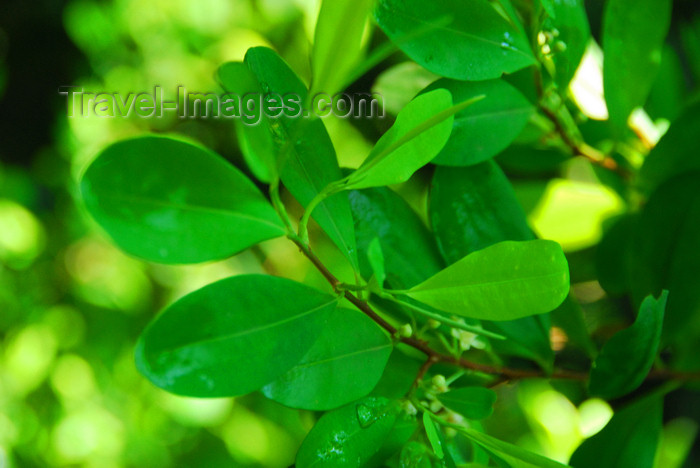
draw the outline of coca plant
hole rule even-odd
[[[690,372],[699,331],[700,295],[692,281],[698,274],[696,188],[699,164],[687,135],[698,125],[698,107],[689,107],[655,148],[629,126],[631,111],[647,102],[672,12],[670,0],[608,0],[603,23],[604,83],[609,119],[592,145],[578,126],[583,122],[568,89],[591,38],[583,0],[488,1],[326,0],[322,3],[313,45],[310,90],[277,53],[268,48],[251,48],[242,62],[222,64],[217,77],[224,91],[238,95],[297,96],[306,109],[318,91],[334,95],[396,50],[383,45],[365,55],[362,43],[368,16],[407,57],[440,77],[407,103],[356,170],[341,169],[322,118],[262,115],[259,125],[236,121],[241,149],[257,184],[213,151],[175,137],[148,135],[116,142],[101,152],[85,173],[80,186],[88,211],[123,251],[151,262],[186,264],[225,259],[268,239],[287,237],[329,283],[323,290],[275,275],[241,274],[207,285],[169,306],[144,330],[135,350],[137,368],[155,385],[175,394],[196,397],[233,397],[257,391],[288,407],[324,412],[297,451],[296,466],[392,466],[411,467],[458,466],[560,467],[565,465],[489,435],[480,421],[491,416],[499,384],[532,377],[571,382],[583,394],[608,399],[617,410],[605,429],[582,444],[570,459],[571,466],[652,467],[660,435],[664,395],[698,376]],[[598,249],[597,273],[571,273],[601,283],[623,313],[633,310],[628,325],[601,340],[591,340],[580,306],[570,292],[570,269],[560,244],[536,237],[502,167],[521,173],[557,173],[561,162],[572,157],[588,162],[602,183],[614,188],[626,202],[627,213],[618,218]],[[318,257],[308,235],[311,218],[341,253],[355,278],[345,279]],[[408,181],[418,170],[429,183],[428,226],[391,186]],[[565,352],[555,354],[549,341],[552,322],[569,338]],[[305,210],[293,220],[280,194],[285,189]]]

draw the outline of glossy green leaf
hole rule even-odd
[[[482,95],[486,97],[473,104],[455,115],[452,132],[448,141],[432,162],[439,165],[454,166],[463,166],[475,164],[491,158],[509,146],[522,131],[534,111],[534,107],[529,102],[518,90],[503,80],[493,80],[477,82],[469,82],[441,79],[430,85],[426,91],[442,88],[447,89],[452,95],[454,105]]]
[[[700,336],[700,292],[697,286],[697,279],[700,275],[700,251],[697,247],[700,236],[700,172],[693,172],[676,177],[661,185],[647,202],[634,228],[631,259],[631,285],[634,298],[639,305],[648,294],[658,297],[662,289],[668,289],[670,293],[666,309],[662,334],[662,346],[673,343],[676,357],[685,346],[690,354]]]
[[[584,442],[573,455],[570,462],[571,466],[575,468],[652,468],[661,432],[663,403],[660,397],[653,395],[626,407],[615,413],[606,426],[598,433]]]
[[[312,78],[311,95],[313,96],[320,92],[333,95],[344,87],[349,76],[362,54],[362,44],[363,34],[373,5],[375,0],[323,0],[315,30],[314,44],[311,59],[313,80]]]
[[[259,159],[266,161],[275,161],[283,184],[304,207],[328,184],[341,178],[334,148],[323,123],[320,119],[302,116],[292,117],[282,115],[276,118],[261,117],[260,126],[267,128],[267,135],[254,125],[245,125],[241,127],[248,141],[254,142]],[[289,66],[271,48],[257,47],[248,50],[244,61],[257,82],[256,90],[241,89],[241,84],[233,80],[238,74],[230,72],[232,65],[222,67],[219,71],[219,78],[225,89],[241,94],[252,92],[273,93],[283,96],[298,96],[301,103],[307,99],[307,90],[302,82]],[[346,194],[338,193],[324,200],[313,212],[314,219],[349,260],[357,268],[357,254],[354,240],[353,223]],[[264,151],[272,151],[265,156]]]
[[[545,28],[554,28],[558,32],[557,36],[550,45],[553,53],[552,57],[555,67],[555,81],[562,90],[566,88],[574,76],[582,59],[591,36],[589,24],[583,0],[550,0],[554,14],[550,14],[551,18],[545,21]]]
[[[468,419],[480,420],[486,418],[492,414],[493,410],[493,405],[496,400],[496,394],[492,390],[481,387],[465,387],[452,390],[448,392],[438,395],[439,401],[452,410],[460,414]]]
[[[633,325],[617,333],[606,342],[593,364],[590,375],[589,390],[592,395],[599,396],[606,399],[611,399],[623,396],[639,387],[652,367],[659,347],[665,309],[668,295],[668,291],[664,291],[658,299],[649,296],[643,301],[636,319]]]
[[[677,120],[673,122],[668,131],[650,153],[647,157],[640,171],[640,178],[644,187],[648,190],[653,190],[665,181],[677,176],[688,172],[700,170],[700,156],[697,150],[697,137],[700,132],[700,102],[688,107]]]
[[[604,50],[604,80],[605,98],[612,124],[618,129],[624,128],[633,109],[644,104],[653,84],[661,59],[662,47],[670,25],[672,0],[607,0],[603,23],[602,41]]]
[[[407,356],[401,349],[402,345],[398,345],[392,352],[383,374],[380,380],[372,391],[372,395],[378,396],[391,399],[399,399],[404,397],[409,392],[415,376],[423,363],[418,359]]]
[[[488,0],[473,0],[467,3],[459,0],[445,0],[438,2],[426,2],[419,0],[379,0],[375,13],[377,23],[393,42],[412,59],[427,69],[441,76],[454,79],[473,81],[498,78],[504,73],[510,73],[535,63],[527,38],[515,24],[502,16]]]
[[[373,273],[369,262],[364,260],[368,256],[362,252],[368,252],[370,243],[374,238],[378,238],[384,254],[387,279],[393,288],[403,288],[415,285],[441,270],[443,264],[432,236],[420,218],[399,195],[387,188],[375,188],[358,191],[349,191],[352,212],[355,222],[355,229],[360,260],[360,270],[367,279]]]
[[[423,413],[423,423],[425,430],[426,435],[430,443],[437,458],[441,460],[445,458],[445,453],[441,436],[439,435],[438,430],[429,413],[427,411]]]
[[[407,296],[445,312],[467,317],[496,321],[509,320],[548,312],[559,306],[566,297],[569,290],[569,280],[568,263],[559,245],[553,241],[535,240],[523,242],[502,242],[470,254],[418,285],[405,292]]]
[[[297,453],[296,464],[297,468],[322,467],[360,467],[369,461],[381,448],[391,433],[397,418],[399,407],[397,402],[378,397],[368,397],[327,413],[322,416],[306,437]]]
[[[329,323],[308,352],[296,365],[273,382],[266,385],[262,391],[266,396],[289,407],[316,410],[326,410],[346,404],[368,394],[375,386],[381,377],[392,350],[392,342],[381,328],[365,315],[355,310],[337,309],[329,319]]]
[[[451,94],[443,88],[415,97],[399,114],[393,126],[382,136],[361,166],[348,177],[345,188],[350,189],[357,189],[383,186],[405,182],[419,169],[428,163],[436,156],[446,143],[452,130],[455,109],[452,105]]]
[[[290,280],[271,276],[255,275],[242,275],[225,279],[209,285],[182,298],[163,311],[143,332],[136,347],[136,363],[139,371],[157,386],[175,394],[197,397],[221,397],[241,395],[258,389],[278,377],[298,363],[318,338],[337,303],[337,298]]]
[[[534,235],[528,225],[525,214],[516,197],[512,186],[498,166],[492,160],[465,168],[438,168],[433,177],[429,209],[431,221],[439,247],[448,263],[457,262],[466,255],[499,242],[509,240],[520,241],[533,239]],[[535,360],[546,369],[552,366],[553,354],[549,340],[550,321],[548,316],[541,315],[534,317],[525,317],[512,321],[504,321],[484,324],[485,328],[507,336],[509,340],[492,343],[499,352]]]
[[[165,137],[148,135],[121,141],[106,148],[88,168],[81,181],[81,192],[88,211],[122,249],[131,254],[151,261],[165,263],[194,263],[225,258],[265,240],[284,235],[285,231],[276,213],[254,185],[240,172],[215,153],[196,145]]]
[[[415,416],[406,414],[405,412],[400,412],[397,417],[394,425],[390,434],[385,440],[383,445],[380,449],[364,466],[367,468],[382,468],[387,466],[387,461],[404,447],[418,429],[418,423]]]
[[[515,196],[515,192],[505,175],[493,161],[488,162],[465,168],[438,168],[433,176],[429,209],[431,222],[439,248],[449,263],[454,263],[469,253],[482,249],[495,243],[507,240],[534,240],[534,235],[528,225],[525,213]]]
[[[463,428],[459,431],[468,438],[480,446],[488,452],[506,463],[512,468],[563,468],[567,466],[509,443],[499,440],[481,432],[471,429]]]

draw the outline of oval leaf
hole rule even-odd
[[[377,23],[393,42],[412,59],[427,69],[441,76],[454,79],[472,81],[498,78],[504,73],[510,73],[535,63],[528,41],[520,29],[496,10],[488,0],[473,0],[466,2],[459,0],[444,0],[437,2],[427,2],[420,0],[379,0],[375,13]]]
[[[569,280],[568,263],[559,245],[553,241],[536,240],[523,242],[502,242],[470,254],[418,285],[405,292],[408,296],[445,312],[472,318],[498,321],[515,319],[548,312],[559,306],[566,297],[569,290]]]
[[[323,332],[301,361],[275,381],[263,387],[262,391],[265,396],[290,407],[314,410],[328,410],[358,399],[368,394],[380,380],[392,350],[392,343],[388,336],[367,316],[357,311],[337,308]]]
[[[496,393],[489,389],[480,387],[467,387],[457,389],[438,395],[439,401],[452,410],[469,419],[477,420],[486,418],[492,414],[493,410],[493,405],[496,400]]]
[[[512,186],[497,164],[491,160],[464,168],[438,168],[433,177],[429,207],[431,220],[437,241],[445,259],[450,263],[457,262],[468,254],[502,241],[521,241],[534,239],[534,235],[527,222],[525,213],[517,199]],[[550,320],[548,314],[534,317],[526,317],[513,321],[504,321],[484,324],[485,328],[507,336],[508,340],[493,342],[492,346],[499,352],[535,360],[546,369],[551,367],[554,358],[549,339]]]
[[[438,168],[433,177],[429,204],[430,218],[438,245],[445,259],[450,263],[454,263],[470,253],[502,241],[511,240],[517,241],[534,239],[534,234],[528,225],[525,213],[517,199],[513,188],[505,175],[495,162],[490,161],[465,168]]]
[[[658,300],[649,295],[642,303],[637,318],[632,326],[615,334],[603,347],[592,367],[589,384],[590,393],[607,399],[620,397],[638,388],[641,384],[653,365],[659,346],[668,291],[664,291]]]
[[[455,105],[482,95],[486,97],[473,104],[455,115],[452,132],[448,141],[440,153],[431,161],[437,165],[455,166],[463,166],[475,164],[486,160],[496,155],[508,147],[522,131],[535,109],[526,98],[515,88],[503,80],[493,80],[478,82],[469,82],[441,79],[430,85],[426,90],[444,88],[451,92]]]
[[[170,138],[158,136],[144,136],[118,142],[106,148],[88,168],[81,182],[81,191],[88,211],[122,249],[131,254],[151,261],[165,263],[194,263],[226,258],[262,241],[284,235],[285,231],[276,213],[254,185],[241,173],[216,154],[204,148]]]
[[[397,403],[380,397],[368,397],[323,415],[305,438],[297,454],[296,466],[300,468],[319,467],[359,467],[364,465],[380,450],[392,431],[399,411]]]
[[[136,350],[136,361],[139,371],[157,386],[175,394],[197,397],[221,397],[241,395],[258,389],[278,377],[300,361],[321,333],[326,322],[336,305],[337,298],[287,279],[260,275],[241,275],[218,281],[188,295],[171,305],[150,324],[140,337]]]
[[[447,90],[438,89],[414,98],[399,114],[394,124],[379,140],[361,166],[348,177],[345,189],[357,189],[395,184],[407,181],[416,171],[428,163],[436,156],[446,143],[452,130],[453,114],[458,110],[453,107],[451,94]]]

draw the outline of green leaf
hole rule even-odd
[[[379,140],[361,166],[348,176],[344,189],[357,189],[382,186],[405,182],[419,169],[431,161],[444,146],[450,135],[454,118],[453,114],[459,110],[457,106],[452,106],[451,94],[447,90],[440,89],[415,97],[399,114],[394,124]],[[467,102],[460,105],[465,106],[471,103]]]
[[[418,428],[418,424],[415,416],[408,415],[401,411],[398,416],[390,434],[385,440],[383,445],[380,449],[365,465],[366,468],[377,467],[387,467],[387,460],[399,452],[408,442]]]
[[[464,428],[458,429],[463,435],[477,444],[491,454],[502,460],[512,468],[562,468],[568,466],[508,443],[494,438],[485,434],[472,429]],[[588,466],[597,466],[595,465],[585,465]]]
[[[467,3],[460,0],[445,0],[438,2],[426,2],[419,0],[379,0],[375,13],[377,23],[393,42],[412,59],[430,71],[445,77],[460,80],[476,81],[498,78],[504,73],[509,73],[533,65],[535,61],[526,38],[517,26],[499,13],[488,0],[473,0]]]
[[[553,11],[550,18],[544,22],[545,27],[558,30],[558,35],[550,46],[553,52],[552,58],[555,66],[555,80],[560,89],[566,89],[576,72],[591,37],[589,24],[583,0],[547,0],[551,3]]]
[[[539,3],[547,14],[551,17],[553,18],[557,17],[557,11],[555,5],[556,0],[539,0]]]
[[[157,386],[175,394],[196,397],[223,397],[241,395],[258,389],[278,377],[298,363],[315,342],[336,305],[337,298],[287,279],[260,275],[241,275],[218,281],[183,297],[165,310],[148,326],[139,339],[136,349],[136,363],[139,371]]]
[[[496,393],[489,389],[480,387],[463,387],[438,395],[439,401],[452,410],[469,419],[478,420],[486,418],[492,414],[493,410],[493,405],[496,400]]]
[[[292,117],[283,115],[275,118],[262,117],[259,126],[267,128],[267,136],[256,126],[245,125],[241,127],[248,140],[257,144],[261,161],[276,161],[282,182],[292,195],[305,207],[329,184],[341,178],[334,148],[324,125],[320,119],[302,116]],[[249,68],[258,84],[255,90],[241,89],[241,84],[230,80],[237,75],[227,73],[226,65],[219,70],[219,76],[224,88],[239,94],[250,92],[273,93],[283,96],[298,96],[301,103],[305,101],[308,93],[303,83],[285,62],[272,49],[262,47],[248,49],[244,64]],[[347,194],[338,193],[322,201],[313,212],[313,217],[356,269],[357,259],[352,220]],[[264,150],[272,153],[263,156]]]
[[[653,84],[661,59],[662,47],[670,25],[672,0],[607,0],[604,14],[602,38],[604,50],[604,83],[605,97],[612,124],[619,130],[625,127],[629,116],[633,109],[644,104]]]
[[[419,442],[412,441],[405,445],[401,453],[399,463],[399,468],[432,468],[433,466],[430,460],[430,456],[428,447]]]
[[[106,148],[88,168],[81,181],[81,192],[88,211],[122,249],[131,254],[151,261],[165,263],[195,263],[226,258],[262,241],[284,235],[285,231],[277,215],[267,201],[245,176],[215,153],[196,145],[165,137],[149,135],[121,141]]]
[[[439,434],[438,430],[429,413],[426,410],[423,414],[423,423],[425,430],[426,435],[430,443],[437,458],[441,460],[445,458],[445,454],[443,446],[442,439]]]
[[[399,399],[404,397],[410,390],[415,376],[418,372],[422,364],[420,360],[407,356],[401,349],[400,343],[392,352],[383,374],[380,380],[372,391],[372,395],[379,396],[391,399]]]
[[[508,241],[499,243],[468,255],[425,281],[405,292],[407,296],[448,313],[473,318],[498,321],[509,320],[548,312],[559,306],[566,297],[569,290],[569,275],[567,261],[559,245],[553,241],[534,240],[525,242]]]
[[[373,272],[373,275],[376,281],[378,287],[382,287],[386,279],[385,262],[383,252],[379,238],[375,237],[370,243],[367,249],[367,257]]]
[[[432,183],[429,209],[431,222],[440,251],[449,263],[453,263],[470,253],[504,240],[534,240],[534,235],[528,225],[525,213],[515,196],[512,186],[497,164],[490,161],[465,168],[438,168],[435,172]]]
[[[633,251],[630,239],[633,239],[637,220],[637,216],[623,216],[613,220],[596,249],[596,271],[599,283],[607,293],[613,296],[621,296],[630,292],[631,288],[630,282],[632,263],[631,255]]]
[[[296,365],[273,382],[266,385],[262,390],[264,395],[289,407],[315,410],[326,410],[338,407],[367,395],[380,380],[392,350],[391,340],[370,318],[357,311],[345,309],[336,309],[325,329],[305,356]]]
[[[405,288],[419,283],[442,269],[443,264],[432,236],[418,216],[399,195],[387,188],[375,188],[358,191],[349,191],[352,212],[355,222],[355,229],[360,260],[360,271],[367,279],[373,272],[363,252],[368,252],[370,243],[374,238],[378,238],[384,254],[387,279],[393,288]]]
[[[534,235],[527,222],[525,214],[517,199],[510,183],[498,166],[492,160],[465,168],[438,168],[433,177],[429,209],[433,229],[444,258],[450,263],[457,262],[468,254],[502,241],[511,240],[517,241],[534,239]],[[549,339],[549,316],[541,315],[536,317],[526,317],[516,320],[483,324],[486,328],[506,336],[508,340],[492,344],[498,352],[533,359],[546,369],[550,368],[554,358]]]
[[[700,132],[700,102],[688,107],[677,120],[673,122],[668,131],[650,153],[647,157],[640,171],[640,178],[644,187],[650,191],[656,188],[664,182],[676,176],[689,172],[700,170],[700,157],[697,150],[697,136]]]
[[[246,162],[252,173],[260,180],[267,183],[278,177],[275,148],[268,119],[262,119],[255,125],[249,123],[244,114],[245,109],[243,103],[237,111],[241,117],[234,120],[235,129],[241,151]],[[248,93],[251,97],[263,95],[263,93],[259,83],[248,67],[242,62],[227,62],[220,66],[217,72],[217,78],[223,89],[230,93],[234,93],[244,98]],[[261,112],[260,106],[256,102],[256,111]]]
[[[432,162],[439,165],[454,166],[463,166],[475,164],[491,158],[509,146],[522,131],[534,111],[534,107],[529,102],[518,90],[503,80],[493,80],[477,82],[469,82],[441,79],[428,86],[425,92],[441,88],[447,89],[451,93],[455,105],[483,95],[485,98],[473,104],[455,115],[452,132],[448,141],[442,150]]]
[[[584,442],[573,455],[570,462],[574,468],[652,468],[662,428],[662,413],[663,405],[662,398],[653,395],[628,406],[615,413],[607,425],[598,433]]]
[[[658,300],[649,295],[643,302],[634,324],[628,328],[617,333],[606,342],[593,364],[589,384],[589,390],[592,395],[599,396],[605,399],[617,398],[633,391],[639,387],[652,367],[659,347],[665,309],[668,295],[668,291],[664,291]]]
[[[700,183],[700,172],[693,172],[676,177],[661,185],[647,202],[635,226],[631,258],[631,277],[632,293],[638,305],[649,293],[657,297],[663,288],[670,291],[665,314],[662,335],[662,346],[674,343],[674,357],[680,357],[683,352],[694,353],[693,349],[700,338],[700,295],[697,285],[697,279],[700,275],[700,251],[697,247],[700,236],[700,193],[697,188]]]
[[[312,97],[321,92],[332,95],[341,90],[346,85],[346,81],[362,55],[362,43],[363,35],[374,0],[323,0],[315,30],[314,44],[311,58],[313,79],[311,89]]]
[[[392,431],[399,411],[398,403],[379,397],[368,397],[327,413],[322,416],[306,437],[297,453],[296,464],[297,468],[322,467],[359,467],[364,465],[380,450]]]

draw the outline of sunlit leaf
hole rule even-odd
[[[323,123],[320,119],[306,117],[301,107],[308,94],[304,84],[275,51],[264,47],[249,48],[244,62],[258,83],[253,91],[241,87],[244,83],[236,82],[235,78],[242,74],[236,70],[237,65],[227,64],[219,69],[219,78],[224,88],[241,95],[248,93],[262,93],[251,97],[261,99],[269,93],[279,96],[290,96],[298,98],[298,116],[281,115],[275,118],[266,116],[259,104],[257,111],[260,122],[255,125],[239,125],[239,129],[246,134],[245,139],[262,162],[274,161],[283,184],[302,205],[306,206],[328,184],[341,178],[334,148]],[[346,194],[338,193],[324,200],[313,212],[313,217],[353,265],[357,267],[357,260],[352,219]],[[261,128],[267,128],[266,134]]]
[[[363,466],[380,450],[394,428],[399,410],[398,403],[379,397],[368,397],[327,413],[322,416],[304,440],[297,454],[296,466],[300,468],[317,467],[356,467]]]
[[[209,285],[184,297],[163,311],[146,329],[141,336],[136,349],[137,369],[157,386],[180,395],[200,397],[219,397],[241,395],[258,389],[281,375],[299,362],[321,334],[337,303],[336,298],[291,280],[270,276],[242,274]]]
[[[345,309],[336,309],[335,313],[329,317],[329,323],[309,351],[296,365],[273,382],[263,387],[262,392],[269,398],[291,407],[318,410],[328,410],[348,403],[366,395],[373,389],[381,377],[392,350],[391,340],[371,319],[358,311]]]
[[[122,249],[129,253],[152,261],[164,263],[196,263],[228,257],[264,240],[285,235],[280,219],[265,198],[245,176],[215,153],[198,146],[162,136],[144,136],[118,142],[103,150],[86,171],[81,182],[81,190],[88,211]]]
[[[345,185],[346,189],[357,189],[395,184],[407,181],[413,173],[431,161],[440,152],[452,132],[453,114],[459,110],[453,107],[451,94],[443,89],[439,89],[416,97],[399,113],[393,126],[382,136],[361,166],[349,176]]]
[[[456,114],[454,118],[453,129],[449,139],[441,151],[433,160],[434,164],[450,166],[464,166],[478,163],[494,156],[509,146],[524,128],[534,109],[527,99],[515,88],[503,80],[493,80],[477,82],[470,82],[442,79],[430,85],[426,91],[442,88],[447,89],[452,95],[454,105],[480,96],[484,98]]]
[[[498,78],[504,73],[510,73],[535,63],[528,41],[519,28],[501,15],[488,0],[474,0],[467,3],[457,0],[445,0],[438,2],[426,2],[418,0],[379,0],[375,13],[376,21],[382,29],[408,56],[427,69],[441,76],[454,79],[474,81]]]
[[[569,291],[568,263],[559,245],[553,241],[535,240],[524,242],[502,242],[470,254],[418,285],[405,292],[407,296],[448,313],[485,320],[510,320],[551,311],[562,303]]]

